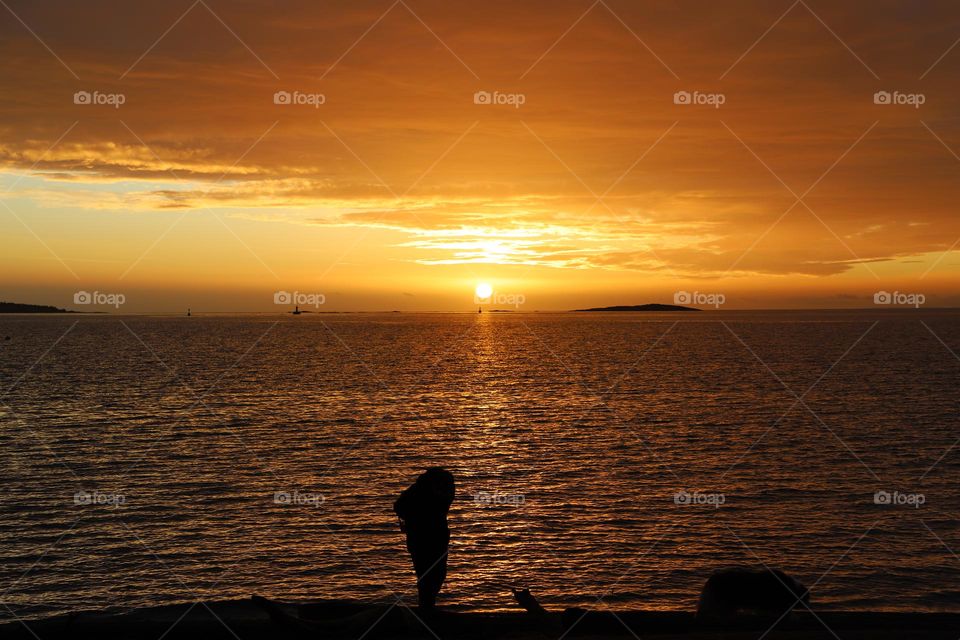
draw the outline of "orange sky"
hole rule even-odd
[[[723,293],[727,308],[871,307],[876,290],[924,293],[927,306],[957,306],[959,220],[955,203],[960,190],[959,10],[953,2],[665,2],[616,0],[565,2],[229,2],[9,1],[0,11],[3,88],[1,95],[0,298],[72,307],[75,291],[121,292],[125,311],[200,310],[273,310],[276,290],[324,294],[323,310],[468,310],[476,282],[490,282],[498,293],[523,295],[525,310],[672,301],[677,290]],[[310,96],[305,104],[275,104],[277,91]],[[684,92],[719,105],[675,104],[675,93]],[[499,94],[508,104],[476,104],[477,91]],[[97,95],[108,104],[74,104],[77,91]],[[877,91],[886,91],[906,104],[874,104]]]

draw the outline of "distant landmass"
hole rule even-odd
[[[664,312],[687,311],[701,311],[700,309],[676,305],[660,304],[643,304],[641,305],[622,305],[583,309],[577,309],[576,312]]]
[[[47,305],[34,305],[0,301],[0,313],[73,313],[75,312]]]

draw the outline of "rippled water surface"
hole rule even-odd
[[[12,316],[0,318],[0,577],[6,605],[25,616],[263,594],[287,599],[346,598],[385,601],[414,596],[412,573],[392,510],[392,500],[426,465],[445,465],[458,475],[458,497],[451,512],[452,546],[445,603],[484,610],[510,607],[509,585],[529,585],[548,607],[583,605],[680,609],[694,607],[699,586],[714,567],[761,563],[782,568],[813,587],[813,602],[824,608],[960,610],[959,525],[960,434],[960,314],[929,311],[913,313],[489,314],[166,317]],[[906,504],[875,505],[876,491],[885,491]]]

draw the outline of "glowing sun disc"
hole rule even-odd
[[[491,285],[487,283],[480,283],[476,285],[475,292],[476,297],[481,299],[485,299],[490,297],[493,293],[493,289]]]

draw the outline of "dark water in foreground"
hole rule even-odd
[[[458,475],[459,493],[452,512],[453,541],[446,603],[482,609],[509,607],[508,585],[529,585],[545,604],[677,609],[694,607],[699,587],[713,568],[762,562],[788,571],[813,587],[814,608],[960,610],[960,529],[960,445],[960,344],[960,313],[927,311],[816,313],[369,315],[193,317],[0,317],[0,396],[0,581],[3,603],[22,615],[261,595],[294,599],[343,597],[385,601],[414,595],[412,572],[390,508],[395,495],[427,464],[444,464]],[[876,491],[889,492],[895,504],[875,504]]]

